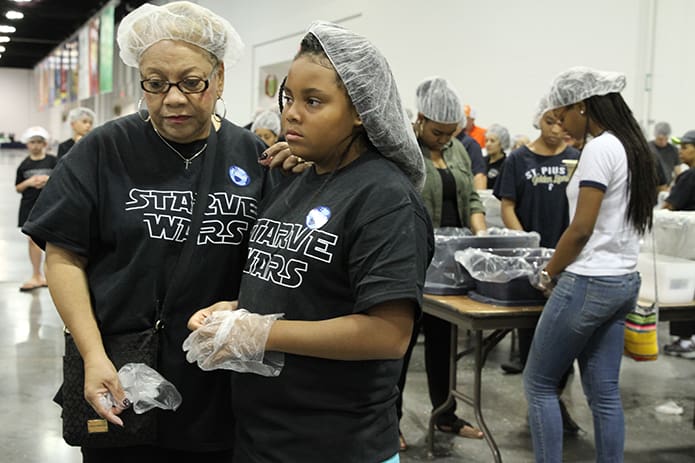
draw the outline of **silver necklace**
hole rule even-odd
[[[189,167],[193,160],[203,153],[206,149],[208,145],[206,142],[203,147],[197,152],[192,155],[192,156],[188,158],[184,156],[170,144],[166,140],[165,138],[161,136],[157,129],[153,126],[155,132],[163,142],[183,160],[185,164],[185,168],[187,171]]]

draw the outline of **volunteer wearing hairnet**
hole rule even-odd
[[[72,132],[72,137],[59,144],[58,148],[57,157],[60,158],[66,154],[74,144],[91,131],[95,120],[95,114],[90,108],[83,107],[72,108],[68,114],[68,119]]]
[[[256,157],[266,148],[256,136],[224,119],[223,92],[225,67],[235,63],[244,45],[230,24],[215,13],[189,2],[173,2],[162,6],[144,5],[131,12],[121,23],[117,35],[122,61],[139,69],[146,110],[98,126],[80,141],[62,161],[23,230],[47,248],[48,283],[56,305],[85,362],[85,398],[98,413],[112,423],[128,429],[129,423],[118,416],[119,408],[104,409],[98,398],[109,391],[119,404],[126,398],[112,362],[103,349],[102,336],[159,329],[158,372],[178,389],[183,399],[178,411],[150,411],[158,414],[156,440],[139,447],[82,449],[85,461],[134,461],[139,462],[180,461],[231,462],[234,426],[231,410],[230,373],[222,371],[205,372],[187,362],[181,346],[188,333],[186,323],[195,310],[222,299],[236,299],[247,252],[247,242],[262,192],[266,189],[267,178]],[[194,258],[179,260],[187,245],[196,247]]]
[[[492,124],[487,128],[486,135],[487,167],[487,188],[494,189],[496,181],[501,172],[504,163],[506,159],[506,153],[509,149],[511,144],[508,130],[499,124]]]
[[[268,110],[262,112],[256,116],[251,126],[251,131],[255,133],[258,137],[262,139],[267,146],[271,146],[277,142],[281,132],[281,126],[279,114],[276,111]]]
[[[476,233],[486,229],[483,205],[474,187],[470,160],[462,144],[453,135],[463,117],[463,110],[460,100],[448,81],[440,77],[432,77],[421,82],[416,90],[416,103],[418,114],[414,126],[426,166],[426,181],[422,194],[425,205],[435,227],[465,227]],[[423,314],[421,324],[425,339],[425,361],[430,397],[433,409],[437,408],[447,400],[450,388],[449,361],[451,328],[449,323],[435,316]],[[470,423],[455,416],[456,403],[454,402],[437,417],[436,427],[441,431],[471,438],[482,438],[483,434]],[[399,419],[402,415],[402,392],[405,386],[408,365],[419,331],[419,326],[413,334],[404,362],[404,369],[399,381],[400,395],[398,405]],[[400,440],[401,451],[408,447],[402,434]]]
[[[640,236],[651,227],[652,211],[656,201],[656,164],[637,122],[620,94],[626,83],[624,75],[577,66],[555,77],[547,101],[565,130],[577,140],[586,140],[579,162],[566,189],[570,207],[570,224],[561,237],[551,260],[531,281],[537,288],[552,292],[539,320],[524,373],[524,383],[529,409],[529,419],[536,462],[562,462],[562,425],[558,400],[558,386],[560,379],[576,358],[579,362],[583,388],[593,415],[597,462],[623,462],[624,420],[618,382],[624,343],[624,317],[636,304],[641,279],[636,271]]]
[[[431,224],[417,191],[424,178],[422,157],[403,107],[387,61],[367,39],[332,23],[316,22],[311,25],[290,68],[284,88],[283,127],[291,153],[315,164],[273,192],[265,203],[252,232],[238,306],[245,310],[225,311],[235,305],[226,301],[197,313],[188,324],[194,330],[184,346],[190,358],[204,368],[229,368],[247,372],[233,375],[234,405],[237,427],[235,462],[398,462],[397,382],[415,318],[420,312],[425,273],[434,249]]]

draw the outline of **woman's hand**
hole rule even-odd
[[[313,163],[305,161],[300,157],[293,155],[287,143],[285,142],[278,142],[273,145],[264,151],[262,155],[259,159],[259,163],[270,168],[281,168],[284,173],[291,173],[298,174],[310,167]]]
[[[220,310],[236,310],[238,307],[238,301],[220,301],[210,306],[195,312],[189,319],[187,326],[189,330],[193,331],[201,327],[205,324],[207,318],[214,312]]]
[[[117,371],[111,361],[105,355],[97,358],[84,361],[85,378],[84,379],[84,395],[86,400],[99,415],[111,423],[123,427],[123,422],[117,415],[130,406],[130,402],[126,397],[125,393],[119,380]],[[111,397],[117,406],[111,406]]]

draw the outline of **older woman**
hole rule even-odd
[[[256,160],[266,147],[251,133],[223,119],[224,67],[235,63],[244,45],[229,22],[208,10],[188,2],[174,2],[161,6],[143,5],[124,18],[117,33],[121,57],[126,64],[139,68],[146,110],[107,123],[87,134],[61,163],[23,230],[47,248],[47,281],[56,306],[84,361],[84,397],[97,413],[111,423],[128,428],[129,422],[118,417],[122,407],[106,407],[99,399],[109,392],[120,405],[126,398],[111,358],[106,354],[103,340],[108,335],[158,329],[160,342],[156,369],[180,391],[183,401],[177,412],[159,412],[156,438],[138,447],[82,449],[85,461],[170,461],[186,457],[189,461],[230,462],[233,448],[234,422],[231,412],[231,391],[228,371],[205,372],[186,362],[181,346],[188,332],[185,324],[194,311],[220,299],[236,299],[247,250],[247,242],[259,199],[267,185],[266,173]],[[195,258],[183,259],[188,246],[195,248]]]
[[[509,131],[504,127],[498,124],[493,124],[488,127],[486,134],[487,168],[487,189],[494,189],[495,183],[501,172],[502,167],[506,158],[506,152],[511,146]]]

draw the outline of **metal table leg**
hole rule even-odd
[[[434,458],[434,430],[437,417],[457,398],[473,407],[477,424],[482,431],[496,463],[502,463],[500,451],[485,422],[482,412],[482,369],[489,353],[511,330],[505,329],[496,330],[484,339],[482,330],[474,330],[474,363],[475,367],[474,380],[474,393],[472,398],[464,393],[457,390],[456,386],[457,380],[457,361],[460,357],[458,353],[458,327],[452,323],[451,328],[450,383],[450,391],[445,403],[433,411],[430,418],[427,438],[428,458]],[[469,352],[467,349],[464,353]]]

